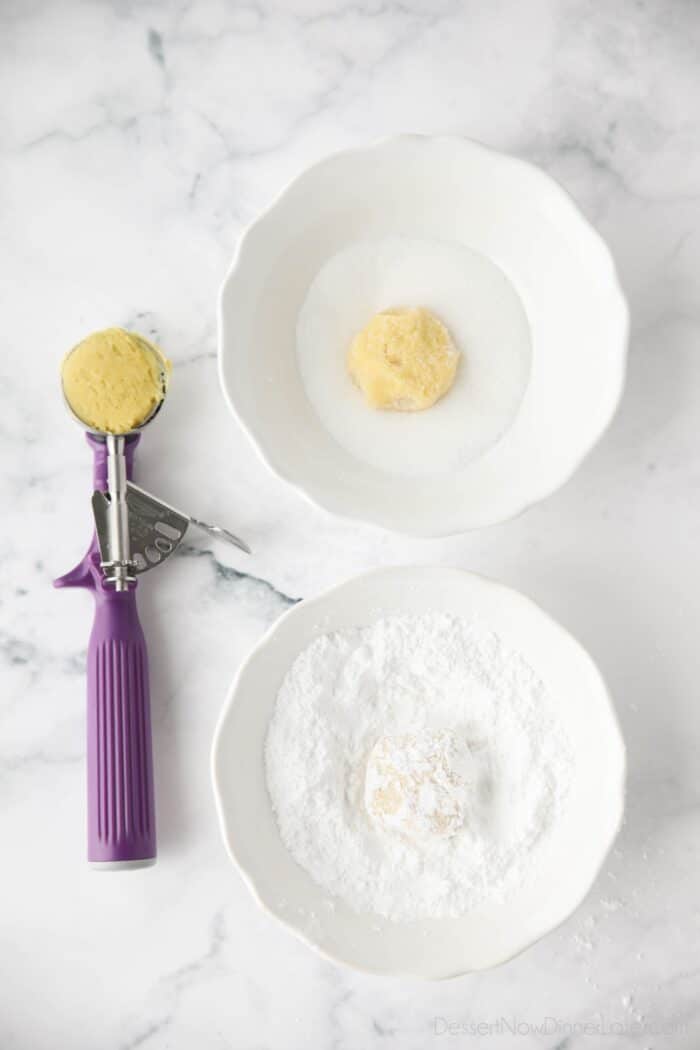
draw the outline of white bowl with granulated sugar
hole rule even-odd
[[[508,520],[567,482],[607,427],[620,400],[624,379],[629,314],[609,250],[567,193],[544,170],[465,138],[405,135],[326,157],[302,173],[243,235],[219,296],[219,377],[228,406],[270,468],[313,502],[339,516],[415,536],[446,536]],[[424,307],[443,322],[461,356],[455,382],[438,403],[420,412],[369,409],[351,377],[346,358],[353,341],[375,314],[401,307]]]
[[[259,903],[325,956],[369,972],[443,978],[494,966],[517,954],[564,920],[586,895],[618,831],[624,808],[625,748],[605,686],[593,662],[577,642],[527,598],[499,584],[460,570],[424,567],[375,570],[293,608],[277,622],[240,669],[216,729],[212,758],[214,787],[221,828],[228,851]]]

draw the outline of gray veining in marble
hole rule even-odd
[[[552,1050],[694,1049],[700,1038],[699,770],[700,464],[697,453],[700,410],[700,6],[692,0],[492,0],[257,0],[147,0],[5,0],[0,7],[2,320],[0,370],[3,597],[0,602],[0,761],[2,860],[0,907],[0,1045],[3,1050],[308,1050],[417,1050],[440,1045]],[[498,971],[437,985],[365,977],[323,962],[257,909],[220,845],[209,784],[208,756],[213,726],[232,675],[249,648],[289,604],[369,566],[413,561],[453,563],[495,576],[533,596],[589,647],[611,685],[630,750],[629,807],[623,835],[587,901],[565,926]],[[230,418],[217,388],[214,297],[242,228],[303,166],[330,151],[401,131],[464,134],[532,159],[562,181],[611,244],[632,309],[631,359],[625,400],[610,432],[566,488],[515,522],[448,541],[418,542],[335,521],[269,475]],[[132,326],[159,339],[175,362],[171,398],[140,452],[140,480],[199,516],[232,524],[256,549],[253,558],[196,544],[139,588],[151,655],[161,862],[150,871],[98,876],[84,864],[84,657],[92,610],[85,594],[51,591],[51,580],[78,560],[89,538],[90,463],[82,438],[64,414],[56,385],[59,356],[85,332],[109,324]],[[605,1026],[605,1035],[582,1031],[586,1022]]]

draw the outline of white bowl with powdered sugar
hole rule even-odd
[[[442,978],[494,966],[517,954],[564,920],[586,895],[618,831],[624,808],[624,747],[606,687],[590,658],[575,640],[527,598],[503,586],[464,571],[441,568],[401,568],[373,571],[293,608],[276,623],[239,671],[217,726],[212,756],[214,788],[223,836],[230,854],[259,903],[327,957],[369,972]]]

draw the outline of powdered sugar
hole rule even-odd
[[[523,656],[508,649],[496,635],[475,623],[438,613],[381,619],[368,627],[319,636],[299,655],[283,682],[268,732],[266,754],[268,787],[283,841],[296,860],[319,885],[357,910],[400,920],[461,915],[489,899],[502,898],[534,873],[539,847],[563,812],[574,759],[549,694]],[[376,810],[364,804],[377,788],[390,792]]]

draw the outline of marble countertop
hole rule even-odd
[[[670,0],[594,4],[587,0],[479,3],[454,0],[313,0],[74,2],[7,0],[0,9],[3,291],[1,423],[4,594],[0,607],[0,754],[2,867],[0,903],[0,1044],[3,1050],[162,1050],[419,1048],[477,1042],[491,1048],[692,1048],[700,1038],[699,776],[700,466],[698,462],[700,202],[700,7]],[[251,646],[289,604],[367,567],[404,562],[454,563],[496,577],[534,597],[589,648],[612,688],[629,750],[629,813],[617,847],[585,903],[564,926],[502,969],[436,985],[363,976],[324,962],[259,910],[225,856],[216,823],[207,767],[213,726],[234,671]],[[567,486],[517,521],[447,541],[414,541],[333,520],[269,474],[227,413],[215,373],[215,295],[241,230],[297,171],[331,150],[405,130],[469,135],[537,162],[562,182],[612,246],[632,309],[631,357],[625,398],[611,430]],[[84,862],[84,665],[92,602],[81,592],[53,592],[50,581],[80,559],[90,535],[90,462],[84,442],[63,411],[57,392],[58,359],[85,331],[117,323],[156,337],[175,361],[172,395],[140,451],[139,479],[171,502],[230,525],[255,547],[252,559],[197,541],[140,587],[140,608],[151,651],[160,860],[153,870],[97,875]]]

